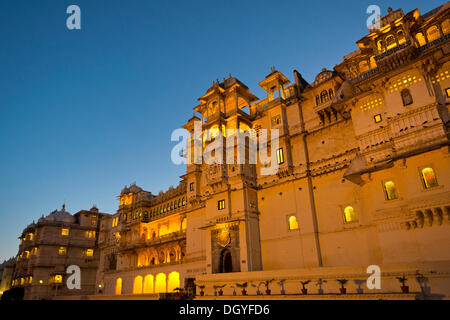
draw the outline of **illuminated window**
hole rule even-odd
[[[381,39],[380,41],[378,41],[377,45],[379,55],[380,54],[381,54],[385,52],[385,48],[384,43]]]
[[[447,97],[450,98],[450,88],[447,88],[445,89]]]
[[[357,221],[356,215],[354,211],[353,207],[349,206],[344,209],[344,220],[346,223],[353,222]]]
[[[272,125],[272,127],[279,125],[280,125],[281,121],[281,119],[280,115],[279,115],[272,117],[271,121]]]
[[[393,35],[386,37],[386,44],[387,50],[393,49],[393,48],[397,47],[397,43],[395,37]]]
[[[323,90],[325,91],[322,91],[320,95],[321,103],[324,103],[328,101],[329,99],[329,95],[327,90]]]
[[[401,45],[405,43],[406,43],[406,38],[404,33],[403,30],[399,30],[397,33],[397,37],[399,45]]]
[[[381,114],[378,114],[374,116],[374,119],[375,123],[380,123],[382,121],[382,117]]]
[[[398,199],[398,197],[396,187],[394,182],[392,181],[388,181],[384,183],[384,191],[386,200],[391,200]]]
[[[88,257],[92,257],[94,252],[94,250],[92,249],[87,249],[86,252],[86,256]]]
[[[61,235],[64,236],[68,236],[69,234],[69,229],[67,228],[62,228],[61,231]]]
[[[66,255],[67,251],[67,247],[60,247],[58,253],[60,255]]]
[[[62,275],[55,275],[53,278],[53,282],[56,283],[62,283]]]
[[[444,35],[448,35],[446,34],[450,33],[450,19],[446,19],[442,24],[442,30]]]
[[[359,69],[360,73],[363,73],[369,71],[369,69],[370,69],[368,64],[367,61],[361,61],[359,64]]]
[[[297,219],[295,216],[290,216],[288,220],[289,224],[289,230],[295,230],[299,229],[299,227]]]
[[[222,200],[218,201],[218,210],[222,210],[225,209],[225,200]]]
[[[190,184],[190,191],[194,191],[194,182],[193,182],[191,183]]]
[[[283,148],[281,148],[277,150],[277,161],[279,165],[284,164],[284,157]]]
[[[115,294],[117,295],[121,295],[122,293],[122,279],[120,278],[119,277],[116,281]]]
[[[419,45],[420,46],[424,46],[426,44],[426,40],[423,34],[423,33],[420,32],[416,34],[416,39]]]
[[[407,106],[412,104],[413,103],[413,99],[411,94],[409,90],[410,89],[403,89],[401,92],[401,96],[403,104],[403,106]]]
[[[136,276],[134,280],[133,287],[133,294],[142,294],[143,288],[143,277],[141,276]]]
[[[433,169],[429,167],[421,169],[421,173],[422,181],[425,189],[430,189],[438,186],[437,178]]]
[[[427,29],[427,37],[429,42],[431,42],[440,38],[441,36],[440,32],[437,26],[433,26]]]

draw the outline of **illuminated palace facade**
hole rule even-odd
[[[55,210],[46,216],[42,216],[36,223],[34,221],[24,229],[20,237],[20,243],[11,284],[13,288],[24,288],[24,300],[54,299],[59,296],[76,295],[91,295],[96,293],[96,273],[98,268],[99,254],[97,247],[97,239],[99,228],[99,222],[105,214],[100,212],[95,206],[88,210],[82,210],[73,215],[66,211],[64,204],[61,210]],[[77,265],[80,269],[81,275],[81,290],[71,290],[67,288],[66,283],[68,276],[66,272],[70,265]]]
[[[215,286],[224,285],[224,295],[229,296],[236,292],[236,284],[248,283],[248,294],[256,294],[262,281],[274,279],[272,293],[299,293],[299,281],[324,279],[323,290],[329,293],[338,293],[338,279],[348,279],[347,291],[384,294],[401,292],[397,277],[405,275],[411,291],[441,297],[450,295],[450,171],[449,138],[450,69],[448,36],[450,32],[449,2],[422,16],[417,9],[405,14],[401,10],[391,11],[381,19],[381,26],[357,42],[357,50],[349,54],[332,71],[323,69],[311,84],[295,70],[292,81],[274,68],[259,84],[268,94],[261,101],[240,81],[233,77],[214,83],[199,100],[200,104],[193,109],[198,113],[183,126],[191,133],[191,148],[195,145],[194,123],[201,120],[202,130],[216,132],[226,129],[256,129],[279,129],[279,148],[273,152],[280,167],[275,175],[260,175],[261,169],[267,164],[188,164],[179,186],[156,196],[134,185],[125,188],[119,196],[120,204],[117,214],[102,219],[99,236],[100,266],[97,275],[98,292],[108,296],[168,292],[176,288],[203,285],[207,296],[215,295]],[[382,288],[371,292],[359,284],[368,278],[366,270],[369,265],[379,265],[382,273]],[[320,287],[310,284],[309,291],[316,294]],[[202,147],[207,148],[208,142],[203,140]]]

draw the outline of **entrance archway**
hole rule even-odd
[[[220,260],[220,273],[231,273],[233,269],[232,266],[232,258],[231,253],[228,249],[224,249],[221,253]]]

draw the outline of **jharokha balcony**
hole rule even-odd
[[[186,237],[186,231],[181,231],[177,232],[173,232],[162,236],[157,237],[153,237],[149,239],[144,239],[140,238],[140,239],[125,241],[127,240],[120,240],[120,249],[123,251],[132,250],[140,248],[149,247],[149,246],[158,245],[175,241],[184,240]]]

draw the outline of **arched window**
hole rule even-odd
[[[401,96],[403,104],[403,106],[407,106],[413,104],[413,99],[409,89],[403,89],[401,92]]]
[[[158,273],[160,274],[156,275],[155,282],[155,293],[165,293],[166,291],[166,275],[163,273]]]
[[[320,96],[321,98],[321,103],[324,103],[328,101],[329,99],[328,92],[329,91],[326,90],[322,91]]]
[[[359,69],[360,73],[363,73],[369,71],[369,66],[367,62],[368,61],[361,61],[359,64]]]
[[[420,33],[417,33],[415,37],[419,45],[420,46],[424,46],[426,44],[426,40],[422,32],[418,32]]]
[[[406,43],[406,38],[404,33],[403,30],[398,30],[397,33],[397,37],[399,45],[401,45],[405,43]]]
[[[289,224],[289,230],[295,230],[299,229],[298,221],[297,220],[296,216],[290,216],[288,220]]]
[[[386,200],[391,200],[398,199],[398,197],[396,187],[394,182],[392,181],[388,181],[384,183],[384,191]]]
[[[446,35],[449,33],[450,33],[450,19],[446,19],[442,24],[441,26],[443,34]]]
[[[319,95],[316,95],[316,105],[317,107],[320,103],[320,99]]]
[[[425,189],[430,189],[434,187],[437,187],[438,185],[437,179],[435,173],[433,169],[429,167],[421,169],[421,173],[422,181]]]
[[[168,285],[167,292],[173,292],[174,290],[175,289],[180,287],[180,275],[178,272],[174,271],[175,272],[171,272],[168,276]]]
[[[143,293],[154,293],[154,279],[153,275],[149,274],[145,276],[144,281],[143,289]]]
[[[134,280],[133,287],[133,294],[142,294],[143,286],[143,280],[142,276],[136,276]]]
[[[233,269],[232,266],[232,256],[230,251],[228,250],[230,249],[223,249],[220,255],[220,261],[219,272],[222,273],[231,273]]]
[[[439,29],[437,26],[433,26],[427,29],[427,37],[429,42],[431,42],[440,38],[441,36]]]
[[[353,207],[349,206],[344,209],[344,220],[346,223],[353,222],[357,221],[357,218],[355,213]]]
[[[115,290],[115,294],[117,295],[121,295],[122,293],[122,278],[117,278],[116,283]]]
[[[395,37],[393,35],[389,35],[391,36],[386,37],[386,46],[387,50],[393,49],[393,48],[397,47],[397,43]]]

